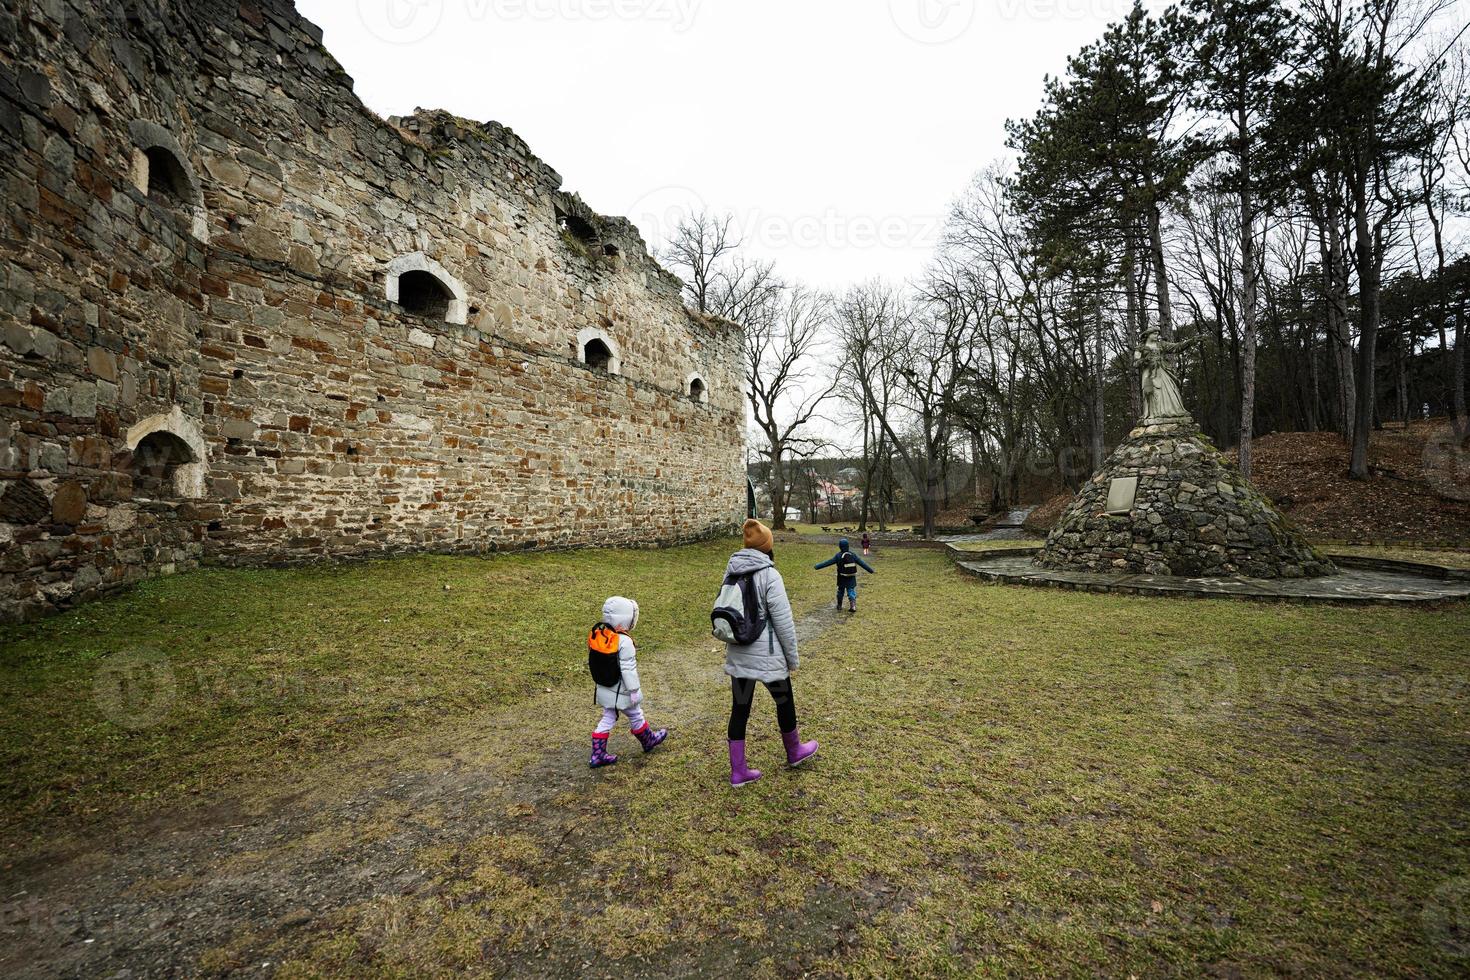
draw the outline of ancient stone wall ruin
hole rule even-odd
[[[739,339],[734,327],[686,313],[677,280],[655,264],[632,225],[593,213],[507,128],[427,111],[385,122],[364,109],[316,30],[285,0],[137,0],[122,4],[27,0],[0,9],[0,145],[4,145],[0,308],[0,618],[24,618],[147,576],[208,562],[273,563],[427,550],[451,552],[688,540],[728,528],[741,515],[744,471]]]

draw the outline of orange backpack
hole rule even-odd
[[[592,630],[588,640],[589,657],[589,670],[596,684],[614,690],[620,686],[622,679],[619,656],[621,637],[610,625],[600,622]]]

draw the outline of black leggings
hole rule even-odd
[[[731,677],[732,705],[728,728],[728,736],[731,741],[744,741],[757,680]],[[778,724],[783,735],[795,731],[798,725],[791,682],[788,677],[777,681],[763,682],[776,704]]]

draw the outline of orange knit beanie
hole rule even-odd
[[[749,519],[743,525],[743,543],[745,548],[770,553],[773,549],[773,536],[770,530],[757,520]]]

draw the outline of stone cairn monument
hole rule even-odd
[[[1079,493],[1049,535],[1036,563],[1047,569],[1197,577],[1235,575],[1272,579],[1322,576],[1336,572],[1206,438],[1185,407],[1169,359],[1192,342],[1164,343],[1155,330],[1145,334],[1139,353],[1145,416]]]

